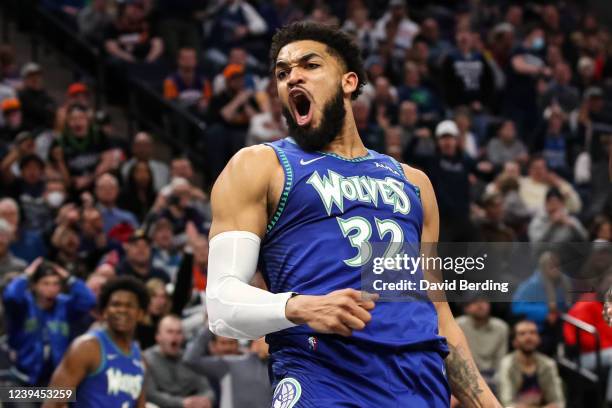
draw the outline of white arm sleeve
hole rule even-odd
[[[217,335],[240,339],[255,339],[269,333],[296,326],[285,317],[285,306],[292,292],[276,294],[248,285],[256,271],[260,245],[260,238],[251,232],[243,231],[230,231],[218,234],[210,240],[209,247],[208,279],[206,294],[206,299],[210,330]]]

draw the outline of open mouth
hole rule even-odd
[[[293,115],[295,119],[298,126],[308,126],[312,120],[313,112],[311,100],[307,94],[303,91],[299,89],[293,89],[289,94],[289,100]]]

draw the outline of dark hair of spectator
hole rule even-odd
[[[564,199],[562,194],[558,188],[554,187],[552,187],[547,191],[545,200],[546,200],[547,203],[551,198],[556,198],[562,201]]]
[[[517,327],[521,324],[532,324],[536,326],[537,328],[537,323],[532,320],[524,318],[519,320],[512,326],[511,335],[510,339],[513,341],[516,337],[517,333]]]
[[[28,154],[23,157],[19,162],[19,166],[20,170],[24,170],[22,169],[31,162],[34,162],[39,165],[39,166],[42,171],[45,167],[45,163],[44,162],[38,155],[34,154]]]
[[[530,168],[536,161],[540,161],[541,160],[545,161],[545,159],[543,155],[539,153],[537,153],[530,156],[528,163],[528,168]]]
[[[34,284],[43,278],[50,276],[55,276],[60,277],[54,266],[51,262],[47,261],[43,261],[36,269],[33,273],[30,278],[30,283]]]
[[[357,89],[353,92],[351,96],[354,101],[361,93],[363,87],[367,81],[367,77],[364,66],[359,47],[351,37],[346,33],[334,27],[310,22],[298,22],[286,26],[279,30],[273,37],[270,50],[270,54],[271,71],[273,71],[278,54],[283,47],[290,43],[306,40],[311,40],[325,44],[329,53],[339,58],[342,62],[347,72],[354,72],[358,78],[358,82]]]
[[[110,280],[102,287],[98,303],[98,307],[100,311],[103,311],[107,306],[113,293],[120,291],[129,291],[137,296],[140,309],[147,310],[149,302],[149,295],[147,290],[143,283],[133,277],[124,276]]]
[[[590,239],[593,240],[597,239],[600,230],[605,224],[610,223],[612,222],[608,216],[600,214],[593,219],[589,232],[590,234]]]

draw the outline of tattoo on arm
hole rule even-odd
[[[453,345],[449,343],[450,353],[445,360],[447,369],[447,373],[452,392],[462,403],[464,406],[475,407],[483,407],[482,403],[480,399],[484,391],[479,384],[479,380],[480,376],[474,363],[469,357],[468,353],[461,344]]]

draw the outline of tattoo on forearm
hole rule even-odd
[[[452,392],[465,406],[474,407],[483,407],[480,397],[484,391],[479,384],[479,373],[473,362],[468,356],[467,351],[459,344],[455,346],[449,343],[450,353],[445,360],[447,369],[447,373]]]

